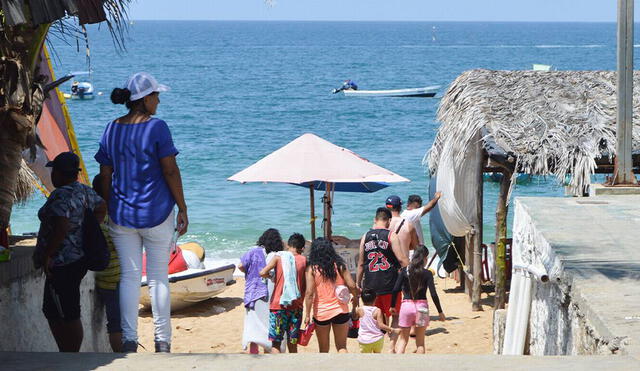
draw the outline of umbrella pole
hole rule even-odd
[[[332,212],[331,205],[332,201],[331,196],[331,192],[333,187],[333,183],[326,182],[325,185],[324,207],[324,235],[325,239],[330,240],[332,235],[331,216],[331,210]]]
[[[310,191],[310,213],[311,219],[310,217],[311,231],[311,241],[315,240],[316,236],[316,228],[315,219],[316,221],[315,212],[315,207],[314,190],[314,186],[312,183],[309,187]]]

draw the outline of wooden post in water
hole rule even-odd
[[[475,232],[472,237],[473,251],[473,268],[472,311],[482,311],[482,305],[480,304],[482,277],[482,254],[483,232],[483,185],[484,181],[483,174],[485,162],[485,153],[480,135],[476,135],[476,150],[478,155],[477,172],[476,208],[477,222],[475,228]]]
[[[506,250],[507,222],[508,208],[507,199],[511,181],[512,172],[504,170],[500,185],[500,190],[496,210],[495,250],[494,256],[495,258],[495,289],[494,310],[505,308],[506,296]]]
[[[311,235],[311,241],[315,240],[316,236],[316,228],[315,219],[316,221],[315,212],[315,208],[314,187],[314,183],[309,186],[310,190],[310,213]]]

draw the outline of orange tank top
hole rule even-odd
[[[314,309],[314,318],[320,321],[326,321],[340,314],[349,313],[348,304],[343,304],[336,295],[335,291],[337,285],[343,285],[345,284],[337,268],[336,269],[337,277],[335,282],[325,279],[315,267],[313,271],[316,290],[313,309]]]

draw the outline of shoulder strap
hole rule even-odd
[[[397,235],[404,224],[406,220],[406,219],[403,218],[401,222],[395,232]]]

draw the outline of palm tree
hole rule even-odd
[[[79,34],[86,38],[86,30],[83,24],[105,22],[113,37],[114,43],[118,48],[122,48],[128,20],[127,10],[132,0],[47,0],[46,2],[10,1],[0,3],[0,231],[8,227],[12,207],[17,198],[24,197],[24,188],[18,188],[19,174],[25,175],[22,157],[23,150],[37,146],[39,141],[36,135],[36,126],[43,108],[43,103],[49,88],[37,68],[42,48],[47,37],[55,34],[75,37]]]

